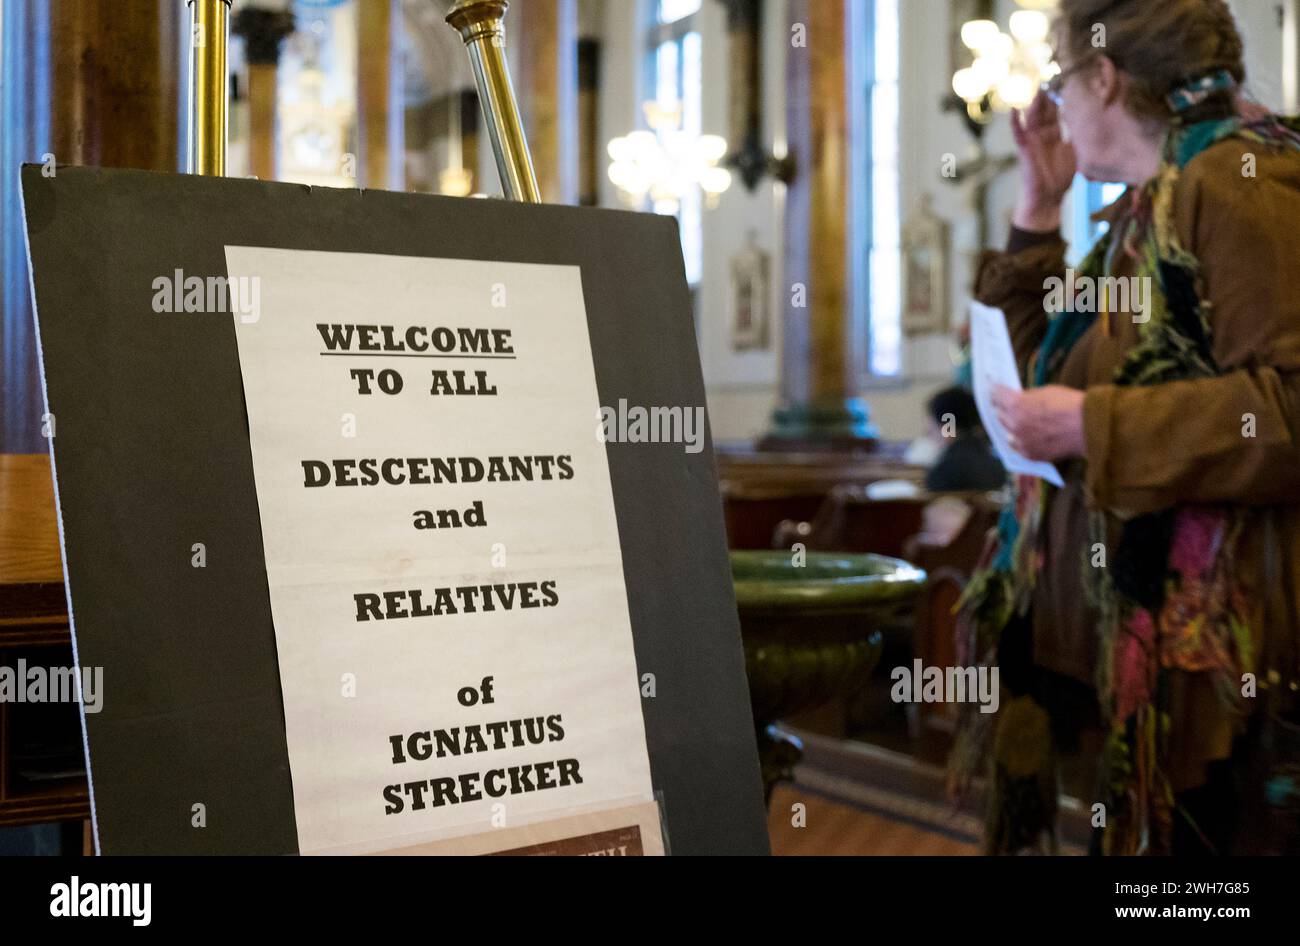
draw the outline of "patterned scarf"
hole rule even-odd
[[[1108,567],[1095,567],[1089,544],[1081,562],[1090,601],[1099,616],[1098,696],[1110,734],[1105,755],[1106,817],[1103,851],[1118,854],[1168,854],[1174,817],[1181,816],[1167,775],[1170,728],[1168,675],[1174,670],[1210,674],[1220,699],[1235,712],[1242,712],[1241,675],[1255,670],[1247,608],[1234,577],[1234,562],[1243,522],[1242,513],[1226,506],[1181,506],[1127,520]],[[1110,262],[1120,252],[1131,259],[1135,275],[1152,287],[1149,318],[1113,380],[1119,386],[1140,386],[1220,375],[1212,350],[1210,305],[1203,297],[1198,260],[1179,244],[1173,220],[1173,197],[1181,172],[1195,156],[1228,137],[1242,138],[1266,148],[1300,150],[1300,123],[1271,116],[1253,122],[1239,116],[1204,117],[1207,97],[1232,87],[1230,76],[1215,73],[1177,90],[1169,100],[1179,114],[1170,128],[1158,174],[1144,187],[1128,191],[1129,211],[1103,236],[1078,269],[1093,280],[1110,275]],[[984,559],[959,602],[959,641],[962,663],[995,662],[999,635],[1015,615],[1027,615],[1037,572],[1044,560],[1038,532],[1054,488],[1035,477],[1020,477]],[[1038,753],[1038,767],[1006,764],[995,747],[989,853],[1012,853],[998,839],[1013,839],[1018,845],[1051,828],[1039,815],[1055,812],[1054,797],[1022,809],[1032,824],[1008,831],[1016,816],[1007,807],[1024,794],[1026,779],[1054,795],[1056,783],[1043,772],[1055,762],[1052,747]],[[1095,321],[1095,313],[1066,311],[1053,315],[1031,374],[1034,387],[1052,382],[1073,347]],[[1015,699],[1016,712],[999,721],[996,745],[1039,744],[1045,715]],[[950,764],[957,773],[969,772],[982,760],[989,733],[976,730],[985,720],[966,716]],[[1093,542],[1107,544],[1108,520],[1103,510],[1092,513]],[[1023,728],[1027,739],[1005,732],[1013,724]]]

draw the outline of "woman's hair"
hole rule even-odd
[[[1061,0],[1053,30],[1057,54],[1065,53],[1072,63],[1082,64],[1099,53],[1108,57],[1130,78],[1126,104],[1137,117],[1166,122],[1175,114],[1166,97],[1182,84],[1220,70],[1228,71],[1239,85],[1245,81],[1244,47],[1237,25],[1225,0]],[[1232,108],[1234,92],[1224,91],[1209,103]]]

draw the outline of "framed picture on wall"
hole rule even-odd
[[[922,196],[918,209],[906,223],[902,232],[903,280],[903,302],[902,325],[905,334],[914,335],[944,332],[948,330],[950,297],[948,281],[949,224],[933,212],[931,195],[927,193]]]
[[[769,256],[757,243],[752,233],[746,247],[733,258],[731,266],[731,342],[734,351],[767,350],[769,343]]]

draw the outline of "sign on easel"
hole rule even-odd
[[[711,450],[684,441],[610,442],[601,407],[628,404],[703,415],[704,395],[679,247],[673,222],[647,215],[94,169],[60,169],[52,180],[25,168],[23,184],[49,410],[59,419],[53,455],[78,662],[104,668],[103,709],[84,717],[98,844],[102,852],[427,853],[758,853],[768,849],[758,765]]]
[[[606,449],[595,434],[599,404],[577,267],[235,247],[226,249],[230,279],[260,288],[257,318],[235,315],[284,699],[301,850],[347,850],[382,839],[433,840],[483,829],[485,810],[499,827],[612,803],[654,803]]]

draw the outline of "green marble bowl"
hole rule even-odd
[[[782,551],[731,551],[731,561],[755,722],[761,731],[772,722],[838,697],[849,698],[865,686],[881,654],[881,628],[909,621],[926,578],[925,572],[904,561],[883,556],[808,552],[803,565],[795,566],[792,552]]]

